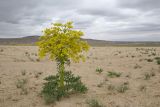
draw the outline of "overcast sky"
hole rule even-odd
[[[0,37],[7,38],[28,36],[35,35],[41,35],[41,30],[46,27],[50,25],[51,22],[60,22],[73,21],[76,28],[81,30],[85,32],[85,38],[99,39],[106,40],[136,40],[145,41],[149,40],[156,41],[156,40],[160,41],[160,0],[0,0]]]

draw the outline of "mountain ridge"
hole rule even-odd
[[[122,46],[120,45],[124,46],[131,45],[137,46],[139,45],[146,46],[160,46],[160,42],[156,41],[158,42],[154,41],[109,41],[103,40],[87,39],[82,39],[82,40],[86,41],[92,46],[109,46],[115,45]],[[40,36],[24,36],[26,37],[14,38],[0,38],[0,45],[35,45],[35,44],[38,40]]]

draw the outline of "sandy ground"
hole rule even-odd
[[[86,104],[86,99],[97,99],[99,102],[107,107],[160,107],[160,65],[158,65],[154,59],[156,56],[160,56],[160,47],[123,47],[92,47],[88,53],[86,62],[82,63],[72,63],[70,67],[66,68],[73,71],[75,75],[79,75],[82,77],[82,81],[85,83],[89,90],[86,94],[80,94],[72,95],[68,98],[64,98],[57,102],[56,104],[46,105],[43,99],[39,94],[45,81],[43,79],[47,76],[56,73],[56,63],[45,59],[39,61],[38,59],[37,52],[38,48],[34,46],[0,46],[0,107],[63,107],[88,107],[88,104]],[[113,71],[122,73],[120,77],[116,77],[112,78],[107,75],[109,71]],[[17,88],[18,80],[23,80],[27,81],[25,85],[23,91],[21,88]],[[124,93],[117,91],[122,84],[127,84],[128,88]],[[96,67],[101,67],[104,71],[100,74],[96,73]],[[146,74],[151,74],[150,78],[145,78]],[[153,61],[148,61],[145,59],[153,59]],[[110,86],[115,88],[109,88]]]

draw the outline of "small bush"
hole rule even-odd
[[[149,62],[153,62],[153,59],[146,59],[148,63]]]
[[[101,104],[95,99],[89,99],[91,100],[87,100],[86,102],[89,106],[90,107],[103,107],[105,106]]]
[[[35,60],[38,62],[40,62],[40,59],[38,58]]]
[[[134,69],[140,68],[138,69],[142,68],[140,65],[136,64],[134,67]]]
[[[23,95],[27,95],[28,93],[28,91],[26,87],[25,86],[27,83],[27,79],[23,79],[19,80],[18,78],[16,85],[16,87],[21,89],[21,94]]]
[[[39,74],[37,72],[35,75],[35,78],[39,78]]]
[[[20,79],[18,79],[16,83],[16,87],[19,88],[23,88],[26,83],[27,83],[27,79],[18,80]]]
[[[145,73],[144,77],[145,75],[145,80],[149,80],[151,76],[149,73]]]
[[[109,91],[113,91],[115,88],[115,86],[114,86],[110,84],[109,86],[108,84],[108,89]]]
[[[133,55],[130,57],[134,58],[136,56]]]
[[[22,70],[21,73],[23,76],[26,75],[26,70]]]
[[[160,60],[160,57],[155,57],[156,60]]]
[[[155,73],[153,72],[149,73],[145,73],[144,75],[144,78],[145,80],[149,80],[151,77],[155,76]]]
[[[156,73],[152,72],[150,74],[152,77],[156,75],[154,74]]]
[[[120,77],[122,73],[112,72],[114,71],[109,71],[108,74],[108,76],[112,78],[115,77]]]
[[[156,60],[158,65],[160,65],[160,57],[155,57],[155,61]]]
[[[153,56],[156,56],[156,53],[152,53]]]
[[[21,93],[23,95],[27,95],[28,93],[28,92],[27,88],[24,88],[23,86]]]
[[[99,82],[101,83],[97,84],[97,88],[98,86],[99,88],[103,86],[105,83],[106,82]]]
[[[103,71],[103,69],[99,67],[97,67],[96,70],[97,73],[102,73]]]
[[[121,93],[123,93],[127,91],[129,89],[128,84],[127,82],[127,84],[125,83],[123,84],[118,87],[117,86],[117,91]]]
[[[25,52],[25,55],[27,56],[31,55],[27,52]]]
[[[146,91],[146,87],[147,86],[144,85],[140,86],[140,91]]]
[[[3,52],[5,50],[1,49],[0,48],[0,52]]]
[[[72,71],[66,71],[64,74],[64,86],[63,90],[62,88],[60,88],[59,84],[58,84],[60,80],[59,78],[59,74],[57,74],[54,76],[49,76],[46,78],[44,79],[48,82],[44,83],[44,85],[43,89],[41,93],[45,100],[47,104],[53,103],[63,97],[66,97],[73,93],[85,93],[87,91],[87,87],[82,83],[79,76],[75,76],[70,72]]]
[[[157,59],[157,64],[160,65],[160,58],[158,61]]]

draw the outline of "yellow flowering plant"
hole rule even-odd
[[[48,54],[51,60],[55,60],[57,63],[58,72],[60,76],[59,86],[62,88],[64,87],[64,80],[65,64],[70,64],[71,59],[74,62],[78,62],[81,60],[83,60],[84,62],[85,58],[83,52],[87,52],[89,50],[89,46],[86,41],[81,40],[81,37],[84,35],[82,31],[73,29],[73,24],[72,22],[68,22],[63,24],[61,23],[52,23],[50,27],[43,30],[43,34],[40,38],[39,42],[37,43],[39,47],[39,56],[42,58]]]

